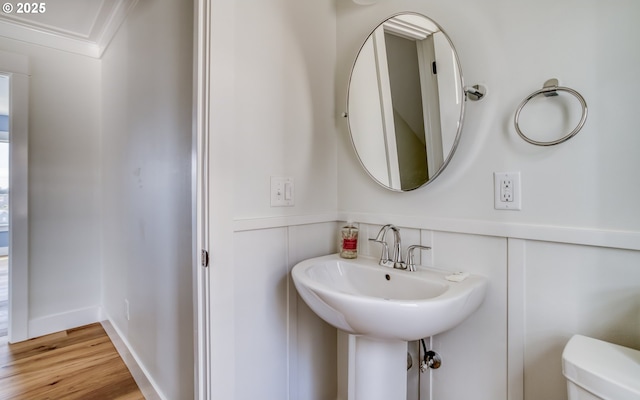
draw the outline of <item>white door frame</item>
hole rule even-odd
[[[210,35],[209,0],[195,0],[194,73],[194,122],[192,151],[195,156],[192,177],[193,217],[194,269],[194,322],[195,326],[194,349],[195,370],[194,371],[195,395],[197,399],[207,400],[211,398],[210,377],[210,347],[209,322],[210,309],[208,254],[209,250],[208,225],[209,220],[208,203],[208,169],[209,159],[208,154],[209,126],[209,82],[210,60],[209,43]],[[204,259],[205,251],[208,260]]]
[[[195,111],[194,158],[194,189],[196,206],[194,227],[196,236],[194,249],[196,290],[195,296],[196,342],[196,394],[199,399],[235,399],[235,350],[234,291],[234,227],[233,223],[234,205],[234,135],[236,124],[235,97],[235,42],[236,4],[227,0],[195,0],[195,60],[194,79]],[[208,251],[210,265],[206,268],[201,265],[201,250]]]
[[[401,188],[400,168],[399,161],[395,126],[392,100],[390,79],[388,66],[386,44],[384,28],[381,26],[372,33],[377,77],[378,91],[380,102],[380,108],[382,119],[384,139],[386,150],[388,178],[389,186],[393,188]]]
[[[9,166],[10,170],[9,219],[9,316],[8,339],[10,343],[20,342],[28,339],[28,272],[29,268],[28,255],[28,104],[29,77],[28,58],[23,55],[0,51],[0,73],[9,77],[9,127],[10,135]]]
[[[433,177],[444,163],[444,155],[442,141],[442,132],[440,120],[440,113],[438,79],[432,68],[432,64],[436,59],[433,41],[433,34],[422,40],[416,40],[421,87],[425,133],[425,142],[429,144],[426,148],[429,178]]]

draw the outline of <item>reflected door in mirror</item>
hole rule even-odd
[[[457,56],[450,41],[437,24],[425,17],[414,14],[402,14],[389,19],[378,26],[365,41],[354,64],[350,80],[348,98],[348,113],[351,138],[361,163],[376,182],[392,190],[407,191],[421,187],[439,174],[450,158],[457,142],[463,109],[462,84]]]

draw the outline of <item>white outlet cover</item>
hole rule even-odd
[[[494,208],[497,210],[512,210],[516,211],[522,209],[521,192],[521,185],[520,172],[494,172]],[[503,201],[503,195],[502,190],[503,186],[503,182],[508,180],[512,182],[511,193],[511,201]]]

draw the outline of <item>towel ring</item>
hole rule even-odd
[[[528,142],[528,143],[540,146],[549,146],[558,144],[566,141],[576,135],[582,128],[586,122],[588,110],[586,102],[580,93],[570,88],[558,86],[558,79],[548,79],[545,83],[542,89],[534,92],[523,100],[517,109],[514,119],[514,124],[516,131],[522,139]],[[545,142],[533,140],[525,135],[521,130],[519,126],[519,119],[520,113],[527,103],[533,98],[541,94],[547,97],[557,96],[559,91],[567,92],[577,98],[582,107],[582,115],[578,124],[570,133],[559,139],[552,141]]]

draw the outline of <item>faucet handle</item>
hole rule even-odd
[[[392,266],[392,260],[390,260],[389,255],[388,245],[386,241],[378,239],[379,238],[370,238],[367,240],[377,243],[381,244],[383,246],[380,259],[379,261],[379,265],[384,266]]]
[[[407,260],[406,264],[409,271],[416,271],[416,268],[414,258],[414,250],[417,248],[428,250],[432,248],[428,246],[416,245],[412,245],[407,248]]]

